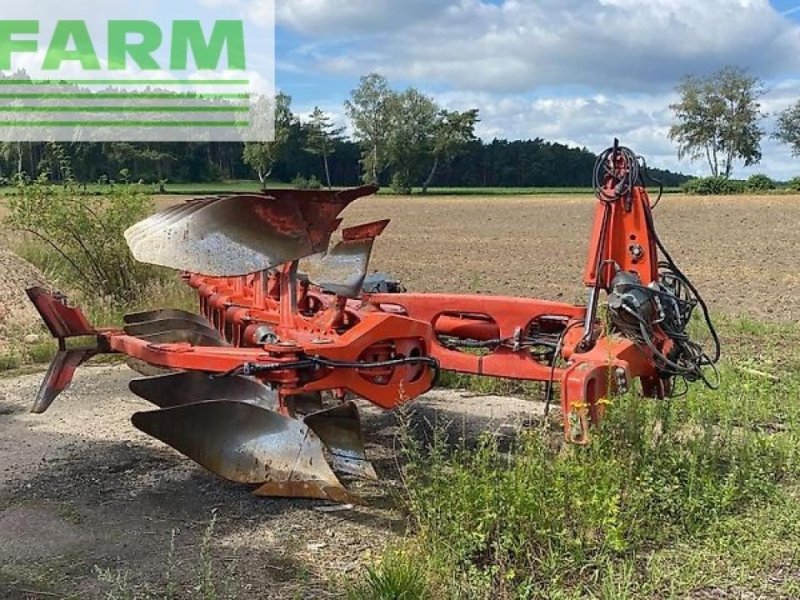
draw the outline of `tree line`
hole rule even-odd
[[[474,131],[480,120],[479,110],[452,111],[439,106],[434,99],[414,88],[396,91],[384,77],[374,74],[363,77],[344,105],[350,136],[317,106],[305,119],[294,113],[291,96],[281,93],[274,100],[276,128],[274,141],[267,143],[15,143],[0,143],[0,181],[22,176],[37,177],[44,172],[53,181],[73,180],[84,183],[123,179],[153,183],[196,183],[259,178],[263,183],[276,182],[314,186],[353,186],[366,183],[392,187],[399,192],[436,187],[588,187],[596,155],[585,148],[576,148],[537,137],[526,140],[478,140]],[[688,178],[680,174],[654,169],[652,174],[669,186],[682,185]]]

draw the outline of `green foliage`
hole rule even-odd
[[[0,349],[0,371],[12,371],[26,366],[35,365],[49,364],[57,351],[57,346],[54,340],[48,338],[31,343],[26,343],[22,338],[23,331],[10,329],[4,332],[5,338],[9,340],[8,345]]]
[[[773,135],[773,138],[787,145],[791,148],[792,152],[795,157],[800,156],[800,101],[797,102],[778,114],[777,128]]]
[[[479,120],[479,112],[476,108],[463,112],[440,110],[433,129],[433,162],[429,175],[422,187],[422,193],[426,193],[437,174],[441,163],[448,163],[465,151],[470,143],[476,140],[475,133],[475,128]]]
[[[319,107],[315,107],[306,126],[306,141],[305,150],[312,155],[322,157],[327,186],[330,190],[332,185],[329,161],[329,157],[335,153],[337,146],[341,141],[344,128],[336,128],[329,117]]]
[[[732,195],[744,193],[746,190],[746,183],[742,181],[734,180],[721,176],[714,176],[710,177],[692,179],[684,185],[684,191],[689,194],[700,195]]]
[[[264,143],[204,142],[92,143],[0,142],[0,185],[21,176],[34,177],[45,171],[54,182],[74,180],[84,185],[127,171],[130,181],[192,183],[250,179],[255,172],[264,186],[268,177],[287,184],[298,172],[307,175],[320,172],[318,156],[322,155],[326,170],[326,183],[341,186],[356,185],[363,180],[373,183],[387,182],[386,171],[389,162],[388,143],[394,123],[404,125],[402,118],[393,117],[391,105],[395,97],[406,93],[393,91],[384,77],[374,74],[364,77],[345,105],[353,132],[352,139],[340,138],[322,111],[316,109],[309,122],[301,126],[291,113],[290,98],[282,93],[273,98],[257,97],[254,110],[263,115],[276,108],[276,134],[274,142]],[[450,187],[527,187],[584,185],[585,172],[591,169],[596,157],[586,149],[546,142],[542,139],[514,140],[497,139],[487,143],[475,139],[474,127],[477,122],[477,109],[460,112],[441,110],[438,106],[435,120],[418,131],[425,140],[426,153],[412,158],[424,159],[427,178],[423,181],[415,177],[414,185],[428,188],[437,177],[437,183]],[[653,174],[671,187],[686,181],[683,175],[654,170]],[[197,98],[193,93],[159,90],[160,94],[178,101],[190,101]],[[229,105],[225,100],[218,100],[220,106]]]
[[[8,371],[12,371],[20,368],[22,364],[22,359],[18,353],[11,351],[0,352],[0,372]]]
[[[136,144],[121,142],[107,145],[106,155],[115,173],[128,170],[131,165],[135,165],[140,178],[149,182],[158,182],[162,180],[170,167],[170,163],[176,162],[176,157],[173,153],[157,147],[153,147]],[[40,172],[46,172],[40,168]]]
[[[113,184],[109,179],[146,182],[153,193],[190,193],[226,192],[231,188],[248,191],[289,184],[297,173],[320,176],[320,158],[308,151],[309,137],[313,135],[308,125],[291,118],[285,143],[277,147],[231,143],[179,143],[129,144],[120,148],[114,143],[43,144],[0,144],[0,187],[19,176],[36,175],[39,168],[48,169],[51,181],[63,181],[66,172],[88,190],[100,195]],[[459,113],[443,111],[437,115],[433,136],[433,149],[426,154],[424,167],[417,168],[424,176],[413,181],[416,189],[432,186],[464,189],[472,193],[503,191],[507,188],[532,189],[586,186],[585,174],[593,168],[596,156],[588,150],[538,139],[513,141],[498,139],[487,142],[471,138],[474,111]],[[364,164],[370,164],[366,142],[335,138],[332,154],[326,159],[334,187],[355,186],[363,182]],[[670,187],[681,185],[688,178],[679,174],[652,169],[651,173]],[[392,169],[388,168],[384,135],[379,154],[382,158],[378,179],[380,183],[390,182]],[[260,170],[265,180],[262,184],[250,182]],[[15,190],[5,187],[2,194],[13,194]],[[116,176],[122,172],[128,173],[124,179]],[[246,150],[249,163],[243,162]],[[164,183],[165,191],[160,191],[160,183]]]
[[[35,364],[47,364],[51,362],[57,350],[57,346],[53,340],[47,340],[27,346],[26,351],[27,357],[29,361]]]
[[[292,182],[292,187],[297,189],[304,190],[317,190],[322,188],[322,184],[318,178],[314,174],[308,178],[302,176],[298,174],[296,178]]]
[[[330,117],[319,107],[315,107],[306,125],[306,151],[315,156],[326,157],[332,155],[335,151],[335,142],[340,139],[344,129],[342,128],[335,128]]]
[[[765,192],[775,190],[777,186],[774,180],[764,174],[754,174],[746,181],[746,190],[749,192]]]
[[[125,230],[148,215],[152,209],[150,198],[137,185],[117,185],[103,197],[90,195],[73,184],[57,185],[49,183],[44,177],[32,182],[20,182],[16,194],[7,200],[9,212],[6,222],[12,229],[26,234],[27,243],[19,252],[67,283],[86,293],[119,301],[129,301],[157,276],[157,270],[137,263],[130,254],[123,235]]]
[[[545,430],[523,433],[511,449],[501,448],[493,437],[485,437],[477,447],[451,447],[438,435],[428,448],[415,442],[405,443],[407,504],[417,535],[409,544],[410,559],[433,597],[508,598],[585,597],[629,597],[624,590],[637,589],[640,597],[650,597],[634,564],[640,554],[687,540],[700,540],[719,523],[752,506],[780,501],[780,483],[796,480],[800,463],[797,405],[783,401],[797,392],[797,380],[776,384],[726,369],[723,388],[717,393],[693,388],[686,399],[658,402],[631,397],[618,399],[589,447],[565,447]]]
[[[79,293],[71,295],[71,299],[83,309],[89,321],[96,324],[113,324],[120,323],[126,314],[144,311],[153,309],[154,299],[158,299],[158,305],[162,307],[176,308],[196,313],[197,307],[197,297],[195,291],[187,285],[171,271],[164,273],[159,271],[155,279],[142,286],[135,298],[121,302],[110,297],[104,298],[95,294]]]
[[[432,183],[441,165],[450,161],[465,150],[471,142],[476,141],[474,132],[479,113],[477,109],[460,112],[442,110],[433,99],[413,87],[400,92],[392,90],[387,80],[378,74],[362,78],[360,87],[352,92],[351,100],[346,103],[347,113],[354,125],[356,139],[362,146],[363,179],[368,183],[378,183],[387,166],[391,172],[392,189],[397,193],[408,194],[415,185],[421,185],[424,194]]]
[[[37,172],[46,174],[55,178],[61,181],[67,181],[72,179],[72,166],[69,156],[65,147],[61,144],[51,142],[46,144],[43,156],[39,163]]]
[[[32,145],[19,142],[2,142],[0,145],[0,158],[7,170],[7,176],[2,179],[9,180],[11,176],[20,177],[24,171],[24,167],[25,149],[32,149]]]
[[[361,163],[364,183],[371,184],[379,184],[381,174],[386,166],[387,158],[385,151],[390,133],[392,92],[385,77],[378,74],[371,74],[361,78],[359,87],[352,91],[350,99],[345,103],[345,110],[353,126],[355,139],[362,147]]]
[[[292,126],[295,120],[294,116],[291,111],[291,97],[283,93],[279,93],[274,100],[275,129],[274,134],[274,140],[270,142],[254,142],[245,144],[242,158],[244,163],[256,173],[263,187],[271,174],[275,164],[279,159],[289,139]],[[255,110],[262,114],[268,114],[274,108],[267,105],[274,101],[261,96]]]
[[[793,177],[787,184],[787,188],[791,190],[796,192],[800,192],[800,177]]]
[[[394,173],[392,177],[391,189],[395,194],[404,195],[411,195],[413,189],[409,174],[406,172],[399,171]]]
[[[434,100],[414,88],[410,88],[402,92],[393,93],[389,102],[390,126],[387,148],[388,163],[393,172],[392,184],[395,191],[406,189],[410,192],[410,188],[416,183],[420,183],[429,170],[435,145],[435,133],[437,126],[437,118],[440,110]]]
[[[367,568],[366,576],[362,582],[349,593],[349,599],[356,600],[432,600],[433,596],[428,592],[425,580],[425,575],[413,557],[400,553],[392,553],[385,557],[381,563]]]
[[[439,377],[438,386],[445,389],[464,390],[478,394],[485,395],[508,396],[516,396],[532,398],[538,398],[543,396],[543,386],[536,382],[528,382],[490,377],[461,374],[444,370]]]
[[[760,124],[763,116],[759,99],[765,93],[761,81],[737,67],[726,67],[706,78],[686,77],[677,90],[680,95],[679,102],[671,106],[677,120],[670,131],[669,137],[678,144],[678,157],[707,161],[712,176],[730,177],[736,161],[742,160],[746,167],[761,161],[761,140],[764,134]]]

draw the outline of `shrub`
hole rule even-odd
[[[295,189],[306,190],[316,190],[321,189],[322,185],[321,181],[317,177],[313,175],[307,179],[301,175],[297,175],[297,177],[292,181],[292,185]]]
[[[41,178],[33,182],[20,182],[17,195],[8,199],[9,215],[6,222],[12,229],[27,234],[19,252],[36,264],[89,295],[100,296],[123,302],[135,298],[142,288],[159,276],[159,270],[134,261],[123,235],[125,230],[148,215],[152,209],[150,198],[140,187],[128,184],[116,185],[102,197],[93,196],[73,184],[54,185]]]
[[[746,188],[745,182],[734,180],[719,176],[715,177],[697,178],[691,180],[684,185],[684,191],[689,194],[700,195],[731,195],[743,193]]]
[[[743,194],[746,190],[746,182],[739,180],[728,180],[726,188],[726,193],[729,195]]]
[[[775,190],[777,186],[771,178],[764,174],[754,174],[746,181],[746,188],[748,192],[763,192]]]
[[[29,346],[26,349],[28,359],[35,364],[46,364],[51,362],[57,351],[57,347],[52,340],[46,340]]]
[[[401,172],[397,172],[392,176],[391,188],[395,193],[403,195],[410,195],[412,192],[412,186],[407,175]]]
[[[793,191],[800,192],[800,177],[794,177],[794,178],[790,180],[787,184],[788,189],[792,190]]]
[[[15,353],[0,353],[0,372],[16,370],[21,367],[22,361],[19,355]]]
[[[380,564],[368,568],[363,582],[349,592],[348,596],[352,600],[431,600],[432,596],[428,592],[423,571],[413,557],[399,553],[388,554]]]

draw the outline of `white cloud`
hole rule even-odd
[[[481,106],[481,122],[478,128],[478,135],[488,141],[496,137],[515,139],[541,138],[598,151],[610,146],[615,137],[647,157],[649,162],[662,167],[687,170],[687,164],[679,165],[674,149],[667,138],[670,116],[668,106],[674,99],[671,93],[648,96],[638,96],[627,99],[614,99],[601,95],[531,98],[515,95],[445,93],[437,95],[439,102],[453,109],[463,109],[474,106]],[[703,165],[697,165],[699,173]]]
[[[278,21],[283,26],[316,39],[342,35],[343,31],[360,33],[363,38],[337,49],[328,47],[314,57],[316,66],[333,73],[358,74],[376,70],[401,80],[433,82],[471,90],[517,92],[553,85],[580,85],[611,90],[640,91],[667,86],[687,72],[707,72],[727,63],[739,64],[765,75],[800,67],[800,37],[797,26],[776,12],[766,0],[539,0],[506,0],[498,5],[475,0],[354,0],[344,3],[333,0],[283,0],[278,7]]]
[[[667,137],[673,117],[668,106],[676,100],[675,94],[671,92],[610,97],[604,95],[542,96],[535,98],[519,95],[480,93],[447,92],[435,95],[438,101],[451,109],[461,110],[471,107],[480,107],[482,120],[477,130],[480,137],[488,141],[496,137],[514,139],[541,138],[599,152],[609,146],[616,137],[645,157],[651,165],[691,174],[707,175],[707,167],[703,162],[678,161],[675,147]],[[800,175],[800,159],[792,158],[790,149],[769,138],[774,129],[776,114],[800,99],[800,80],[785,80],[771,88],[761,104],[768,117],[762,123],[767,132],[762,145],[764,160],[760,164],[747,169],[738,168],[734,176],[745,177],[758,172],[765,172],[776,178],[785,179]]]
[[[213,8],[225,7],[226,8],[239,8],[243,5],[241,0],[198,0],[198,3],[202,6]]]
[[[278,0],[277,15],[280,24],[306,35],[319,36],[339,35],[346,33],[363,35],[378,32],[398,31],[421,22],[436,19],[452,4],[452,0]],[[263,0],[252,0],[253,5],[257,5]]]
[[[658,166],[700,174],[706,170],[702,163],[678,162],[675,149],[668,139],[675,83],[685,74],[707,74],[726,64],[739,65],[772,82],[763,108],[773,116],[764,122],[769,134],[774,128],[774,115],[800,97],[800,60],[800,25],[777,12],[767,0],[506,0],[496,3],[477,0],[354,0],[345,4],[336,0],[281,0],[278,7],[278,24],[308,38],[310,43],[297,49],[292,58],[309,70],[336,75],[350,81],[373,70],[383,73],[398,85],[414,85],[434,93],[442,103],[452,108],[480,107],[482,118],[478,133],[485,139],[496,137],[523,139],[539,137],[599,151],[617,136]],[[737,175],[763,171],[785,179],[800,173],[800,161],[791,158],[789,150],[770,139],[764,139],[764,163]]]

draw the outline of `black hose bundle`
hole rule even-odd
[[[659,187],[659,194],[650,209],[656,209],[663,197],[665,189],[664,183],[651,175],[644,157],[638,156],[632,149],[622,146],[616,145],[602,152],[596,162],[593,174],[593,186],[598,199],[604,202],[613,202],[629,196],[636,185],[647,187],[647,181]],[[611,195],[606,188],[606,182],[610,179],[618,182]],[[624,165],[622,172],[617,166]]]
[[[639,159],[631,149],[616,145],[601,153],[595,165],[593,176],[593,185],[597,196],[601,201],[611,203],[630,196],[634,187],[642,181]],[[617,183],[611,191],[606,184],[609,180]]]
[[[719,387],[719,372],[716,366],[721,357],[721,343],[706,303],[693,283],[680,269],[657,234],[651,212],[661,201],[664,191],[663,183],[650,176],[644,159],[627,148],[616,145],[600,155],[594,171],[594,185],[598,199],[607,203],[629,200],[635,186],[647,187],[648,180],[660,186],[658,198],[646,213],[648,231],[664,259],[659,263],[660,283],[649,286],[627,282],[625,287],[636,291],[640,296],[649,298],[652,314],[644,314],[640,308],[643,302],[637,300],[636,306],[620,304],[625,313],[614,320],[615,327],[625,336],[648,349],[653,354],[657,368],[665,379],[673,379],[673,392],[678,388],[674,384],[676,380],[683,380],[686,384],[701,381],[711,389]],[[693,339],[688,331],[694,314],[698,307],[702,312],[703,321],[711,337],[714,348],[709,351]],[[672,348],[666,353],[658,348],[656,327],[672,341]],[[608,184],[609,180],[616,184],[612,189]],[[713,376],[706,375],[709,369],[713,372]]]
[[[616,286],[610,308],[611,316],[615,329],[625,337],[650,350],[657,368],[664,379],[682,380],[687,384],[701,381],[713,390],[719,386],[719,373],[716,366],[721,354],[718,336],[710,319],[706,315],[706,323],[714,341],[714,350],[710,353],[687,333],[698,305],[706,312],[703,302],[688,279],[667,262],[660,263],[661,279],[659,283],[649,286],[628,282]],[[672,342],[670,350],[665,353],[656,341],[664,339],[660,332]],[[710,378],[706,372],[709,368],[714,373]],[[678,386],[672,385],[673,392]]]

